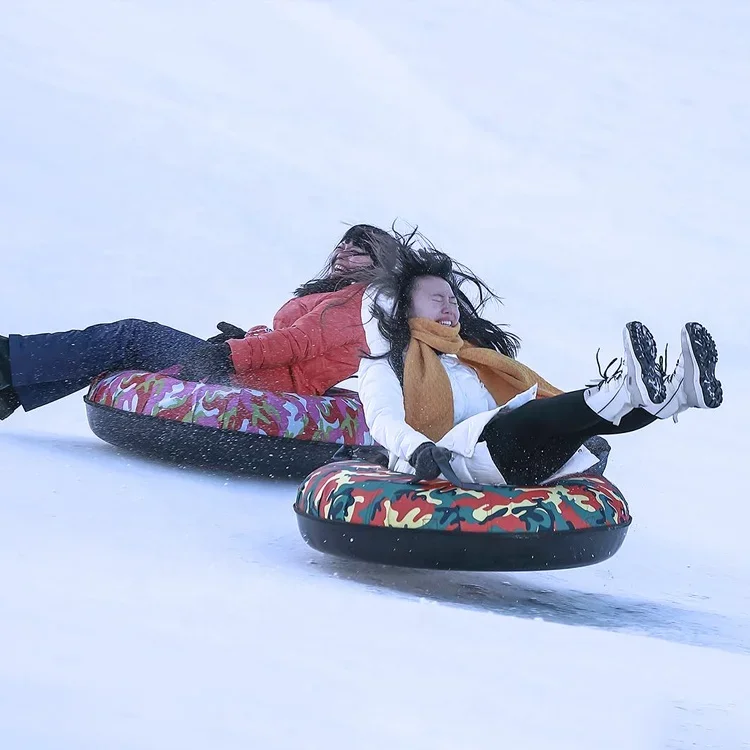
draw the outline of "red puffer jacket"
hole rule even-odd
[[[361,307],[365,285],[355,284],[335,292],[312,294],[290,300],[274,315],[273,330],[261,326],[251,329],[243,339],[229,340],[236,376],[233,380],[241,386],[306,395],[321,395],[333,386],[356,373],[361,353],[369,353],[362,323]]]

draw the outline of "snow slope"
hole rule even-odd
[[[79,396],[3,422],[0,431],[0,745],[4,748],[464,748],[503,743],[515,748],[749,748],[750,582],[743,488],[748,407],[742,396],[750,358],[744,322],[750,319],[742,255],[750,234],[748,213],[750,12],[745,3],[504,0],[331,1],[4,0],[0,35],[0,333],[64,329],[127,316],[153,319],[206,336],[222,318],[244,325],[267,322],[297,284],[315,273],[347,222],[410,222],[488,279],[506,301],[493,314],[523,336],[522,358],[562,387],[575,388],[595,374],[594,352],[616,356],[623,322],[638,317],[676,352],[681,322],[701,319],[718,339],[725,406],[615,440],[609,474],[629,498],[636,521],[615,559],[590,569],[522,575],[416,572],[327,559],[305,547],[295,528],[292,484],[174,468],[121,454],[90,435]]]

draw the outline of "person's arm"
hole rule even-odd
[[[427,437],[410,426],[406,423],[402,387],[387,358],[373,359],[362,357],[358,372],[358,389],[369,431],[375,441],[390,452],[407,461],[418,447],[426,442],[431,442]],[[362,318],[366,341],[371,354],[378,355],[388,351],[389,345],[377,328],[377,320],[371,315],[370,306],[373,300],[365,293],[362,305]]]
[[[323,355],[329,351],[351,343],[358,338],[360,322],[356,309],[351,310],[359,291],[346,289],[348,296],[342,295],[342,299],[333,299],[327,306],[319,306],[301,316],[289,327],[257,333],[250,332],[244,339],[229,340],[235,371],[240,372],[291,365]]]

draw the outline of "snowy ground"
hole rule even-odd
[[[411,571],[327,559],[305,547],[295,527],[292,484],[179,469],[123,455],[90,435],[79,396],[1,423],[0,436],[0,748],[64,750],[155,748],[486,748],[750,748],[750,571],[745,485],[749,305],[742,260],[750,233],[746,201],[750,186],[750,10],[745,2],[517,0],[254,1],[140,0],[4,0],[0,34],[0,333],[31,333],[126,317],[154,319],[206,336],[221,319],[244,325],[265,323],[297,284],[315,273],[347,222],[411,222],[490,281],[506,301],[494,314],[524,337],[523,359],[562,387],[577,387],[595,374],[594,351],[615,356],[623,323],[638,317],[676,352],[681,322],[701,319],[718,339],[725,407],[615,440],[609,475],[629,497],[635,520],[622,550],[607,564],[565,572],[516,575]]]

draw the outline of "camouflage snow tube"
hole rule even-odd
[[[325,396],[304,396],[223,385],[184,381],[167,374],[131,370],[104,375],[92,383],[85,399],[89,423],[94,433],[108,443],[144,454],[185,464],[230,469],[234,471],[278,477],[302,477],[329,461],[344,446],[356,448],[373,444],[363,418],[361,405],[353,392],[340,390]]]
[[[464,490],[441,480],[419,483],[412,475],[395,473],[371,463],[340,461],[314,471],[300,486],[295,504],[299,528],[307,544],[320,551],[368,561],[410,567],[464,570],[498,570],[507,571],[560,569],[594,564],[612,556],[621,547],[631,520],[627,503],[618,489],[603,476],[585,475],[564,478],[554,485],[531,487],[485,485],[481,490]]]

